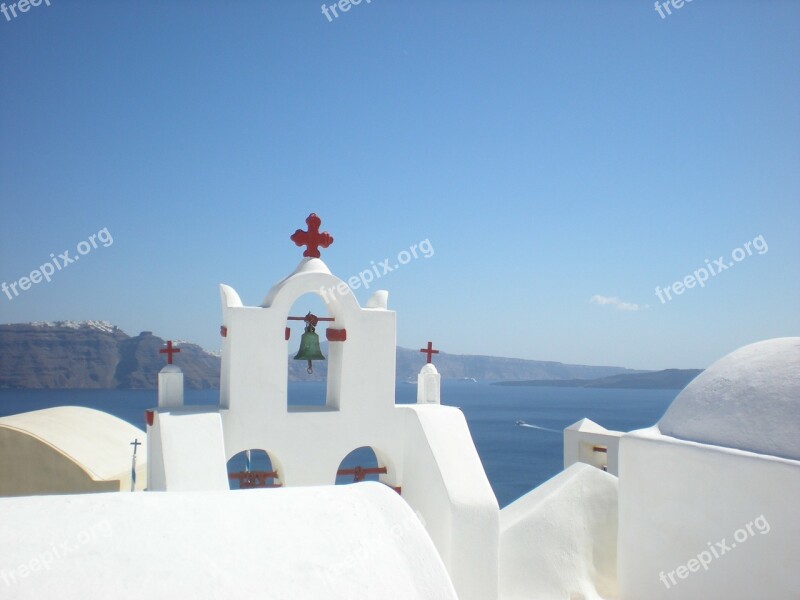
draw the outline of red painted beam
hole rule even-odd
[[[386,467],[366,468],[357,467],[352,469],[341,469],[337,471],[337,476],[350,475],[356,475],[357,473],[370,474],[386,474],[387,472]]]
[[[333,342],[342,342],[346,341],[347,337],[347,333],[346,329],[335,329],[328,328],[326,331],[326,336],[328,341]]]
[[[267,479],[275,479],[278,475],[277,471],[271,471],[267,472],[263,471],[242,471],[244,472],[229,473],[229,479],[234,480],[238,480],[240,489],[267,488],[283,487],[281,483],[267,483]]]
[[[307,317],[295,317],[289,316],[288,315],[287,320],[294,321],[305,321]],[[317,321],[325,321],[330,322],[335,321],[335,318],[321,317],[316,317]]]
[[[239,480],[252,477],[256,477],[264,479],[269,478],[274,478],[278,476],[277,471],[272,471],[268,472],[262,471],[241,471],[243,472],[229,473],[229,478],[232,479],[239,479]]]

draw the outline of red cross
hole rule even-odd
[[[427,348],[420,349],[420,352],[427,354],[427,362],[429,365],[432,361],[432,354],[438,354],[440,350],[433,350],[432,342],[428,341]]]
[[[334,240],[332,236],[327,232],[319,233],[319,228],[321,224],[321,220],[315,213],[311,213],[306,220],[308,231],[298,230],[289,238],[298,246],[308,246],[302,255],[306,257],[320,258],[319,247],[326,248],[332,244]]]
[[[159,351],[160,354],[168,354],[168,364],[173,364],[173,354],[182,351],[178,348],[173,348],[173,343],[170,339],[167,343],[167,348],[161,349]]]

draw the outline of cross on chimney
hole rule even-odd
[[[308,231],[298,230],[289,238],[298,246],[308,246],[302,255],[306,257],[320,258],[319,247],[326,248],[330,246],[334,240],[332,236],[327,232],[319,233],[319,228],[321,224],[321,220],[315,213],[311,213],[306,220]]]
[[[420,352],[427,354],[427,362],[429,365],[432,361],[432,354],[438,354],[439,350],[433,349],[432,342],[428,341],[427,348],[420,349]]]
[[[172,340],[167,340],[167,347],[159,350],[159,354],[168,354],[168,364],[173,364],[173,353],[179,353],[181,350],[178,348],[173,347],[173,344]]]

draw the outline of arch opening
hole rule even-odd
[[[280,473],[277,466],[277,462],[272,459],[267,451],[260,449],[251,449],[241,451],[229,459],[227,463],[227,468],[230,490],[279,487],[282,485]]]
[[[326,340],[326,329],[333,324],[328,321],[319,321],[314,328],[315,332],[306,334],[306,323],[301,320],[287,320],[286,326],[290,332],[287,346],[289,354],[287,379],[287,411],[328,410],[336,409],[328,400],[328,376],[330,355],[328,342]],[[287,315],[291,317],[305,317],[309,312],[319,318],[330,318],[329,308],[317,292],[308,292],[295,299]],[[308,360],[294,358],[302,352],[307,353],[310,348],[318,348],[325,360],[311,360],[312,373],[308,373]]]
[[[336,481],[336,485],[340,485],[354,483],[362,481],[381,481],[381,477],[388,472],[386,466],[380,463],[376,453],[370,446],[362,446],[352,451],[343,458],[337,471]]]

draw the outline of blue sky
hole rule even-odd
[[[379,279],[398,318],[398,344],[418,348],[430,339],[445,352],[494,355],[640,368],[703,367],[739,346],[766,338],[800,334],[800,3],[785,1],[694,0],[661,19],[650,0],[452,1],[366,0],[329,22],[317,1],[256,2],[49,0],[0,24],[0,282],[17,283],[18,295],[0,294],[0,322],[105,318],[133,335],[142,330],[219,348],[219,282],[234,286],[246,304],[258,305],[272,284],[292,271],[302,254],[287,238],[313,210],[336,240],[322,257],[343,280],[426,239],[434,250]],[[19,278],[105,228],[114,240],[21,292]],[[732,264],[731,253],[760,236],[765,248],[663,303],[654,294],[718,258]],[[364,303],[374,288],[354,292]]]

